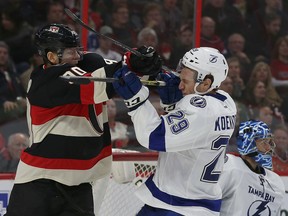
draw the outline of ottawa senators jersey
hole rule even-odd
[[[103,82],[92,82],[86,85],[78,85],[64,81],[58,76],[81,76],[112,77],[114,72],[121,65],[117,64],[107,65],[102,57],[96,54],[90,53],[84,55],[82,60],[75,67],[68,64],[54,66],[47,68],[40,66],[33,71],[28,85],[27,100],[27,118],[30,136],[30,146],[22,153],[16,174],[15,183],[22,183],[42,178],[54,180],[67,185],[77,185],[86,182],[91,182],[100,178],[110,173],[111,163],[111,140],[108,125],[106,102],[114,94],[113,85]]]

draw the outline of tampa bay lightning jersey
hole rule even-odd
[[[236,156],[227,154],[227,161],[224,165],[223,171],[219,180],[223,193],[220,215],[223,216],[256,216],[275,216],[279,210],[285,193],[285,187],[280,177],[275,173],[267,169],[264,169],[264,174],[258,174],[252,171],[244,162],[241,158]]]
[[[137,139],[141,145],[152,150],[159,151],[159,155],[156,173],[151,177],[136,191],[136,195],[145,203],[151,206],[167,209],[177,212],[184,215],[210,216],[219,215],[221,200],[221,189],[217,182],[223,166],[225,149],[232,134],[235,126],[236,107],[234,102],[228,94],[220,90],[215,94],[209,94],[203,95],[191,94],[186,96],[178,102],[174,111],[160,117],[149,101],[147,101],[134,111],[129,112],[133,122]]]

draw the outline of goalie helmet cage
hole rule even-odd
[[[147,152],[143,153],[134,151],[118,150],[113,149],[113,156],[112,171],[111,175],[98,184],[97,188],[101,187],[100,191],[107,186],[106,192],[101,206],[99,211],[97,213],[97,200],[94,200],[95,206],[95,210],[96,216],[135,216],[144,204],[135,196],[134,192],[149,176],[155,172],[158,157],[158,153],[154,152]],[[94,188],[94,197],[97,197],[98,190]],[[97,183],[96,181],[95,188]]]

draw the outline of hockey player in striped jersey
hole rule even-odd
[[[133,122],[137,139],[141,145],[152,150],[159,151],[159,155],[156,172],[139,188],[136,194],[145,204],[137,215],[142,216],[147,215],[151,216],[158,215],[166,216],[182,215],[213,216],[219,215],[221,203],[221,189],[218,180],[222,170],[226,146],[233,132],[235,124],[236,108],[234,101],[227,93],[218,89],[221,83],[227,76],[228,66],[224,57],[217,49],[202,47],[192,49],[184,55],[179,64],[180,78],[171,73],[161,73],[159,77],[166,82],[166,87],[158,87],[160,97],[163,105],[169,113],[160,117],[148,99],[149,92],[128,69],[123,68],[115,73],[116,77],[123,79],[124,83],[113,83],[115,90],[123,97]]]
[[[280,177],[269,169],[272,169],[272,160],[271,153],[273,152],[275,145],[269,128],[265,122],[250,120],[240,124],[239,133],[237,140],[237,144],[240,157],[228,154],[224,166],[223,171],[220,177],[219,182],[221,186],[223,195],[220,213],[221,216],[244,216],[242,215],[253,216],[257,215],[274,216],[278,215],[285,191],[284,185]]]
[[[111,139],[108,124],[106,101],[113,96],[114,90],[111,84],[103,82],[94,82],[84,85],[78,85],[64,81],[60,76],[72,76],[113,77],[114,72],[122,66],[122,62],[108,65],[101,56],[93,53],[83,54],[80,49],[80,44],[78,34],[65,25],[57,24],[53,24],[42,27],[35,35],[35,43],[45,63],[32,72],[28,86],[27,95],[27,118],[30,135],[30,145],[22,154],[18,167],[7,211],[6,216],[50,216],[54,215],[85,216],[94,216],[92,190],[91,183],[110,174],[112,158]],[[148,57],[144,56],[139,57],[130,53],[126,53],[126,64],[140,73],[148,69],[156,72],[161,70],[161,60],[155,52]],[[149,50],[143,47],[138,52],[145,54]]]

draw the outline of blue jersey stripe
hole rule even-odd
[[[149,149],[159,151],[166,151],[165,140],[165,126],[163,118],[161,118],[161,124],[152,132],[151,133],[149,139]]]
[[[210,96],[215,98],[223,102],[228,98],[226,96],[221,94],[217,92],[215,93],[217,94],[205,94],[206,96]]]
[[[146,181],[145,183],[147,187],[154,197],[170,205],[179,206],[190,206],[188,207],[194,206],[203,207],[216,212],[220,212],[221,203],[221,199],[214,200],[202,199],[188,199],[175,196],[166,193],[159,190],[155,184],[152,180],[153,175],[152,177],[151,175]]]

